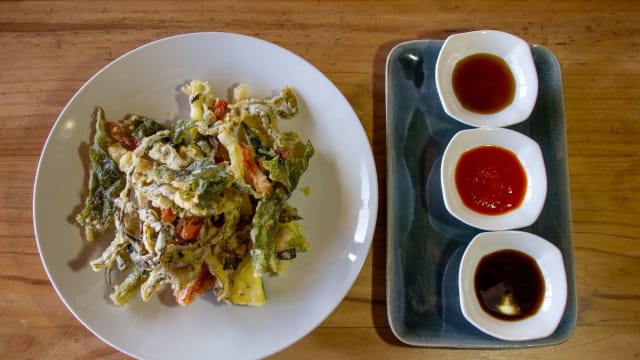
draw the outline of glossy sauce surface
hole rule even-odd
[[[464,152],[456,164],[455,173],[455,181],[457,190],[464,205],[474,211],[487,215],[500,215],[519,207],[523,202],[527,187],[527,179],[525,170],[516,155],[505,148],[493,145],[486,145],[477,147]]]
[[[495,55],[486,53],[477,53],[464,58],[457,63],[453,71],[452,83],[454,92],[460,103],[464,108],[470,111],[482,114],[492,114],[500,111],[512,103],[515,96],[515,79],[507,63],[501,58]]]
[[[545,291],[544,278],[535,260],[530,256],[520,251],[508,249],[492,253],[482,258],[476,271],[474,281],[475,291],[483,310],[492,316],[502,320],[514,321],[523,319],[536,313],[543,302]]]

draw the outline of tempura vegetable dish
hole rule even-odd
[[[126,305],[137,292],[145,302],[168,285],[180,305],[190,304],[198,295],[211,291],[218,300],[233,304],[260,306],[267,301],[262,278],[269,274],[281,274],[299,253],[309,250],[297,210],[288,202],[315,151],[310,141],[303,142],[296,133],[279,129],[278,121],[293,119],[298,113],[297,98],[291,88],[285,87],[275,96],[266,100],[250,98],[248,86],[242,84],[234,88],[230,102],[215,97],[208,82],[194,80],[182,89],[190,106],[190,118],[165,126],[148,117],[131,114],[118,121],[107,121],[103,108],[95,108],[95,136],[89,150],[90,165],[89,190],[84,207],[77,217],[89,242],[113,228],[113,240],[101,256],[89,263],[94,271],[106,271],[108,282],[114,288],[110,299],[118,306]]]

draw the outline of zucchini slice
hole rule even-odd
[[[255,274],[254,267],[252,263],[251,256],[246,256],[239,265],[238,272],[234,279],[229,300],[231,304],[235,304],[253,306],[261,306],[266,304],[267,300],[263,285],[262,275],[256,276]]]

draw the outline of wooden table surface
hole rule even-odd
[[[128,357],[102,342],[79,323],[59,300],[40,262],[32,222],[32,192],[37,163],[46,138],[59,113],[70,98],[96,71],[126,52],[148,42],[176,34],[200,31],[223,31],[250,35],[278,44],[305,58],[333,81],[351,103],[366,130],[375,155],[380,186],[380,209],[373,244],[363,270],[346,298],[318,328],[284,351],[273,355],[273,359],[320,359],[527,358],[536,359],[637,358],[640,354],[640,140],[640,2],[634,1],[420,1],[141,1],[2,1],[0,8],[0,274],[0,358],[37,359],[122,359]],[[386,55],[396,43],[414,39],[442,39],[453,33],[486,28],[504,30],[549,48],[558,57],[563,71],[578,300],[578,323],[571,338],[559,346],[505,351],[436,349],[405,346],[395,339],[387,323],[385,299],[386,223],[386,182],[384,72]]]

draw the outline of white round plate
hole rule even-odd
[[[123,352],[137,358],[158,359],[197,358],[261,358],[282,350],[307,334],[323,321],[343,299],[358,276],[371,244],[377,214],[378,188],[375,165],[367,137],[355,112],[339,90],[319,71],[300,57],[271,43],[247,36],[225,33],[194,33],[167,38],[147,44],[120,57],[93,76],[73,97],[59,116],[45,144],[36,175],[33,200],[34,227],[42,261],[52,283],[62,300],[79,321],[101,339]],[[111,240],[87,244],[73,219],[83,204],[88,172],[87,147],[91,140],[93,123],[91,115],[95,106],[103,106],[108,119],[119,119],[128,113],[138,113],[166,122],[178,116],[188,117],[188,100],[178,89],[192,79],[208,80],[217,96],[228,98],[229,88],[240,82],[249,84],[253,97],[267,97],[289,84],[298,96],[300,114],[293,121],[283,121],[280,127],[300,133],[302,138],[311,140],[317,150],[299,186],[313,189],[309,196],[297,190],[290,200],[304,218],[305,231],[311,244],[310,252],[300,255],[284,276],[266,278],[265,286],[269,302],[264,307],[255,308],[218,304],[210,293],[186,307],[177,306],[170,293],[161,294],[144,303],[137,297],[125,308],[112,306],[104,274],[91,271],[88,261],[98,256]]]

